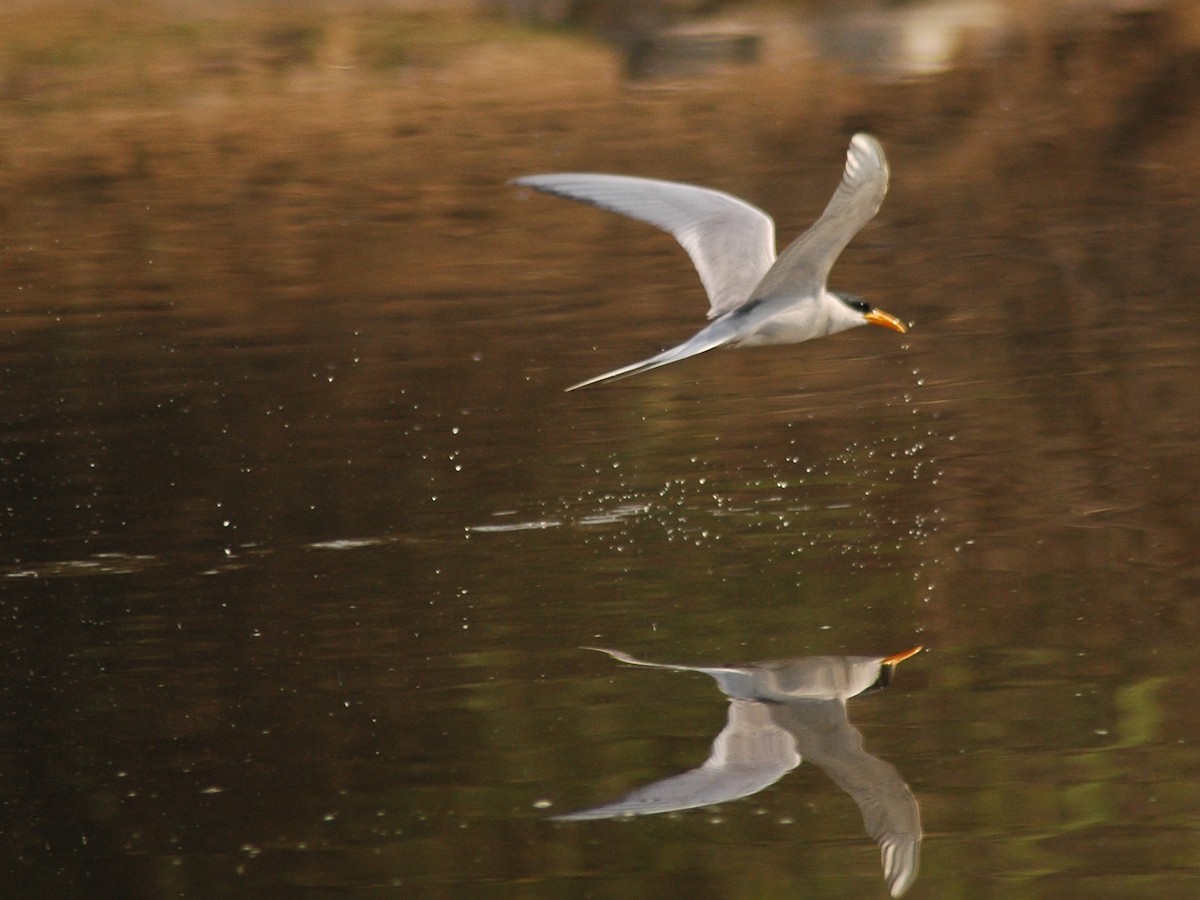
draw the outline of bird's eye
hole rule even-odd
[[[872,306],[860,298],[852,295],[839,295],[839,298],[850,308],[862,314],[866,314],[872,311]]]

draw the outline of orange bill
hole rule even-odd
[[[902,321],[891,315],[879,309],[874,309],[865,315],[865,320],[871,324],[892,329],[901,333],[906,333],[907,327]]]
[[[923,650],[923,646],[918,646],[911,649],[884,658],[881,662],[882,665],[896,665],[905,660],[915,655]]]

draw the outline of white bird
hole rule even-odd
[[[654,225],[674,236],[691,257],[710,300],[709,318],[713,321],[687,341],[651,357],[575,384],[569,390],[634,375],[720,347],[798,343],[865,324],[879,325],[903,333],[908,329],[900,320],[853,295],[828,291],[826,281],[832,266],[846,245],[876,215],[888,188],[889,169],[881,146],[872,136],[860,132],[851,139],[842,180],[819,220],[776,258],[773,219],[762,210],[727,193],[683,183],[608,174],[560,173],[526,176],[512,182],[546,193],[584,202]]]
[[[888,685],[895,666],[922,650],[918,647],[886,657],[806,657],[718,667],[663,664],[640,660],[619,651],[591,647],[627,664],[703,673],[713,677],[730,701],[727,723],[713,743],[709,757],[700,767],[638,788],[614,802],[554,817],[563,822],[651,814],[701,807],[745,797],[761,791],[798,766],[803,758],[820,768],[854,799],[862,814],[867,831],[880,847],[884,876],[893,897],[902,896],[917,878],[922,832],[918,804],[894,766],[864,751],[862,734],[847,720],[846,699]]]

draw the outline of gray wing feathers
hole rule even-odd
[[[884,876],[893,897],[899,897],[912,885],[918,873],[922,832],[918,805],[909,788],[893,765],[870,754],[864,749],[862,735],[846,718],[844,705],[838,702],[775,706],[776,721],[796,737],[798,750],[813,764],[822,769],[836,785],[853,798],[863,818],[865,829],[880,847]]]
[[[830,270],[847,244],[877,213],[887,192],[889,171],[882,147],[873,137],[859,133],[852,138],[841,183],[818,221],[782,253],[753,293],[754,298],[791,297],[800,299],[814,296],[824,289]]]
[[[763,210],[723,192],[681,183],[626,176],[586,173],[555,173],[517,178],[514,183],[550,194],[588,203],[655,226],[673,235],[691,257],[710,300],[709,318],[714,318],[744,303],[775,260],[774,223]]]
[[[567,821],[660,813],[706,806],[752,795],[768,787],[801,762],[793,737],[773,722],[769,706],[754,701],[734,700],[730,704],[727,724],[713,744],[708,760],[701,767],[644,786],[611,803],[555,817]]]
[[[899,897],[911,886],[918,873],[920,844],[922,835],[917,802],[893,765],[864,753],[857,761],[838,770],[826,768],[827,774],[854,799],[862,814],[866,830],[880,847],[884,876],[893,897]]]

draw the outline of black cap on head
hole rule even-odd
[[[873,307],[859,296],[851,294],[850,293],[833,293],[839,300],[852,309],[864,315],[872,311]]]
[[[889,686],[890,684],[894,668],[893,664],[885,663],[881,665],[879,676],[875,682],[861,692],[860,696],[880,690]]]

